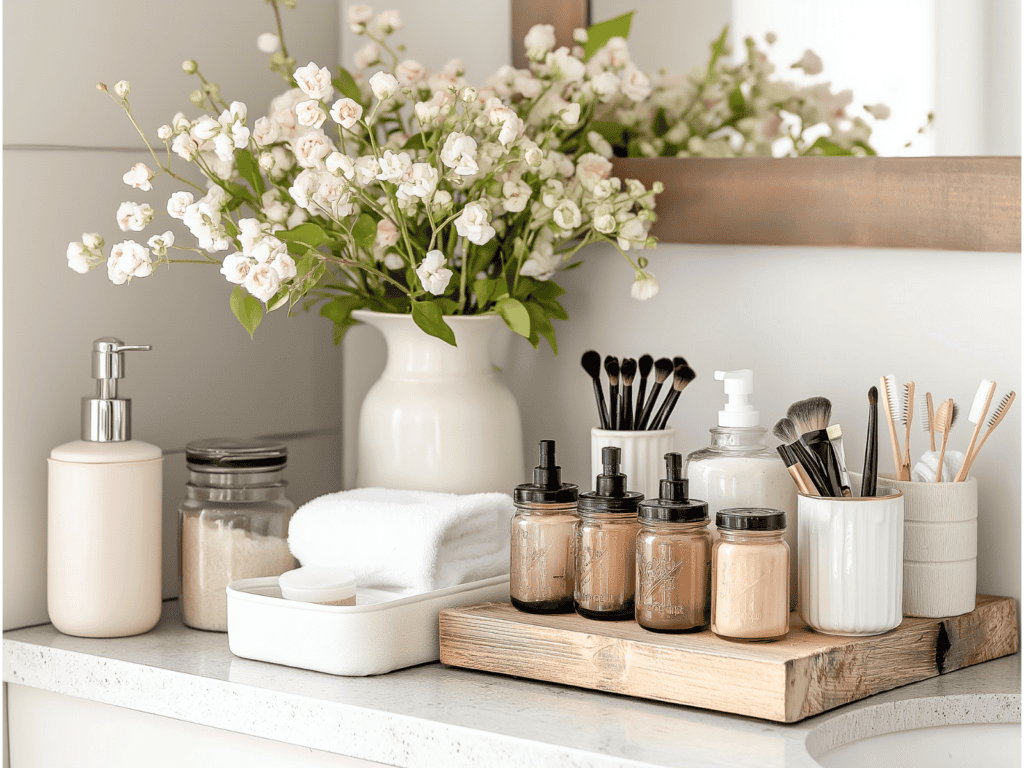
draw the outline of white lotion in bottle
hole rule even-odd
[[[97,380],[97,394],[82,400],[82,439],[56,447],[48,458],[48,515],[47,598],[50,620],[64,634],[87,637],[124,637],[148,632],[159,621],[161,610],[162,449],[131,438],[131,400],[117,397],[118,379],[124,377],[124,352],[151,349],[147,346],[126,346],[118,339],[106,337],[95,340],[92,351],[92,377]]]
[[[710,430],[713,437],[711,446],[688,454],[684,474],[689,479],[690,497],[708,501],[710,519],[714,521],[718,511],[733,508],[770,508],[786,512],[787,522],[784,538],[790,546],[790,584],[791,608],[795,607],[797,591],[797,488],[777,452],[762,442],[767,430],[759,425],[759,414],[748,401],[753,389],[753,370],[743,369],[734,371],[715,371],[715,378],[723,382],[728,401],[723,410],[719,411],[718,426]],[[716,541],[718,536],[713,521],[710,526]]]

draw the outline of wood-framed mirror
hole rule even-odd
[[[658,201],[658,220],[651,233],[664,242],[720,244],[830,246],[1008,252],[1021,252],[1021,158],[1017,156],[924,157],[678,158],[615,158],[616,174],[650,183],[658,179],[666,185]],[[572,30],[604,19],[593,17],[594,5],[588,0],[511,0],[514,65],[525,66],[521,41],[529,27],[537,23],[553,24],[559,44],[572,45]]]

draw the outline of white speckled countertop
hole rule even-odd
[[[103,640],[68,637],[45,625],[4,633],[3,681],[237,732],[398,766],[637,766],[705,766],[709,768],[796,768],[819,765],[812,756],[856,738],[926,725],[1020,721],[1020,655],[999,659],[884,693],[791,726],[562,686],[429,664],[374,677],[344,678],[233,657],[224,634],[193,631],[181,625],[176,602],[168,602],[158,627],[142,637]]]

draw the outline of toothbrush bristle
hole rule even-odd
[[[988,422],[989,428],[993,427],[1002,419],[1010,405],[1013,401],[1015,397],[1015,392],[1011,391],[1001,401],[995,412]]]
[[[892,416],[895,421],[903,421],[903,411],[895,376],[894,374],[885,375],[886,389],[889,409]]]
[[[952,428],[955,424],[957,420],[959,413],[959,407],[954,401],[952,408],[952,413],[949,419],[948,424],[948,428]]]
[[[984,411],[992,384],[991,380],[982,379],[977,391],[968,416],[968,421],[976,425],[984,416]]]
[[[952,424],[952,420],[950,417],[950,406],[948,401],[943,401],[939,406],[935,413],[936,431],[940,433],[948,432]],[[952,410],[956,410],[955,404]]]
[[[927,393],[919,395],[917,399],[916,410],[920,415],[921,422],[923,431],[927,432],[931,432],[931,420],[929,417],[929,411],[927,401]]]
[[[906,424],[908,415],[913,413],[914,409],[914,404],[912,399],[914,390],[913,382],[909,382],[903,385],[903,390],[900,419],[901,423]]]

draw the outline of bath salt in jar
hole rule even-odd
[[[275,442],[249,440],[211,439],[189,443],[186,447],[186,459],[189,475],[185,498],[179,507],[180,603],[184,624],[197,629],[227,632],[227,585],[236,580],[280,575],[297,567],[287,543],[288,526],[296,506],[284,495],[287,484],[281,477],[287,461],[286,445]]]
[[[715,517],[720,537],[714,546],[712,556],[713,574],[711,628],[715,634],[727,639],[749,641],[765,641],[782,639],[789,631],[789,587],[790,549],[783,537],[786,529],[786,513],[776,509],[740,508],[720,510]]]

